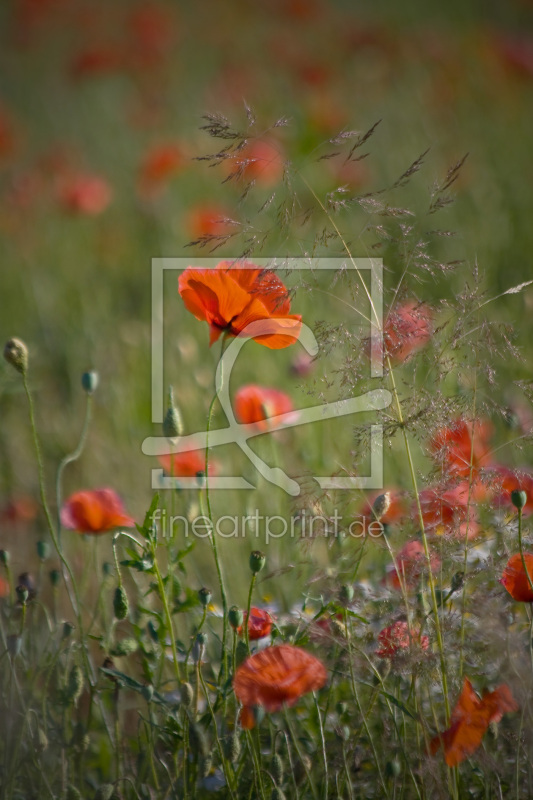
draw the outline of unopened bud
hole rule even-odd
[[[253,551],[250,556],[249,563],[250,569],[254,575],[260,572],[264,568],[266,561],[266,556],[260,551]]]
[[[69,785],[66,792],[66,800],[82,800],[82,796],[76,787]]]
[[[235,605],[229,608],[228,615],[228,619],[229,623],[234,630],[237,630],[243,625],[244,617],[243,611],[239,607]]]
[[[5,345],[4,350],[4,358],[9,363],[21,374],[25,374],[28,366],[28,351],[27,347],[23,341],[14,337],[9,340]]]
[[[372,507],[372,512],[376,520],[380,520],[386,513],[390,509],[391,499],[390,492],[386,492],[379,495],[374,501]]]
[[[38,558],[42,561],[48,560],[50,553],[50,548],[49,544],[45,541],[38,541],[36,546]]]
[[[211,591],[208,588],[204,587],[198,591],[198,595],[201,605],[205,608],[210,604],[212,597]]]
[[[451,582],[451,591],[455,593],[463,587],[464,583],[464,576],[465,578],[464,572],[460,571],[453,575]]]
[[[154,688],[152,684],[145,684],[142,689],[141,692],[144,698],[147,702],[151,702],[152,699],[154,694]]]
[[[22,641],[21,637],[15,634],[12,634],[7,636],[6,640],[7,648],[9,654],[11,658],[13,658],[19,655],[21,650]]]
[[[339,594],[340,602],[344,605],[349,605],[352,601],[354,596],[354,592],[353,585],[345,584],[341,586]]]
[[[122,620],[127,617],[129,609],[129,603],[125,588],[121,585],[116,587],[113,600],[113,607],[115,616],[117,620]]]
[[[71,637],[73,630],[74,632],[75,627],[71,622],[67,621],[66,620],[63,624],[62,638],[67,639]]]
[[[78,664],[74,664],[69,673],[66,690],[66,697],[72,704],[76,705],[78,700],[81,695],[83,688],[83,673]]]
[[[338,715],[339,716],[343,716],[347,711],[347,703],[343,701],[339,701],[336,705],[336,711]]]
[[[16,585],[16,592],[18,601],[23,605],[26,605],[29,597],[29,591],[27,587],[22,584]]]
[[[226,742],[225,751],[225,755],[228,760],[233,764],[237,762],[240,756],[241,750],[241,745],[239,736],[237,734],[233,734]]]
[[[191,684],[186,682],[181,685],[180,694],[181,702],[185,707],[189,707],[192,703],[194,698],[194,690]]]
[[[48,738],[45,731],[39,726],[35,738],[35,744],[36,748],[39,752],[43,752],[47,750],[49,742],[48,743]]]
[[[392,759],[386,763],[385,768],[385,774],[389,777],[394,778],[399,776],[401,772],[401,764],[398,759]]]
[[[527,495],[525,491],[521,490],[515,490],[511,492],[511,500],[514,506],[519,510],[523,509],[527,502]]]
[[[286,796],[283,792],[279,787],[275,786],[272,790],[271,795],[271,800],[286,800]]]
[[[3,566],[7,567],[9,565],[10,559],[10,555],[9,551],[2,549],[0,551],[0,562]]]
[[[163,433],[169,440],[180,436],[183,434],[183,425],[181,417],[177,407],[174,405],[173,390],[170,386],[168,406],[163,423]]]
[[[50,571],[49,576],[49,577],[52,587],[58,587],[60,583],[61,579],[61,574],[59,570],[55,569]]]
[[[95,794],[93,800],[111,800],[114,793],[114,785],[107,783],[101,785]]]
[[[98,386],[99,382],[99,374],[95,371],[91,370],[83,373],[81,380],[82,387],[87,394],[93,394],[96,390]]]
[[[283,782],[284,774],[284,764],[282,759],[280,755],[275,752],[271,759],[270,764],[270,771],[274,780],[276,784],[280,784]]]

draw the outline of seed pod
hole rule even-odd
[[[93,370],[83,373],[81,380],[82,387],[86,393],[90,395],[97,389],[99,381],[99,376],[97,372]]]
[[[4,351],[4,359],[13,366],[19,373],[24,374],[27,372],[28,364],[28,350],[26,344],[20,339],[13,337],[5,344]]]
[[[121,585],[116,587],[113,600],[114,613],[117,620],[122,620],[127,617],[129,609],[129,603],[125,588]]]
[[[250,568],[253,574],[257,574],[264,568],[266,561],[266,556],[260,551],[253,551],[250,556],[249,563]]]

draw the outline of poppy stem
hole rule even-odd
[[[247,605],[247,611],[244,629],[245,638],[246,646],[248,654],[250,654],[249,627],[250,623],[250,617],[252,597],[253,591],[255,584],[256,579],[256,575],[254,572],[251,579],[248,596]]]

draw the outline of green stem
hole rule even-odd
[[[249,627],[251,607],[252,597],[253,591],[255,584],[256,579],[256,575],[254,572],[251,579],[248,596],[246,617],[244,627],[245,640],[248,654],[250,654]]]
[[[59,465],[56,478],[57,525],[58,540],[61,545],[61,517],[62,495],[62,480],[63,472],[67,465],[79,459],[82,453],[86,443],[92,415],[92,395],[87,393],[87,399],[85,416],[81,434],[78,444],[74,451],[63,458]]]

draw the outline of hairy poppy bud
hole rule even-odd
[[[168,407],[163,422],[163,433],[168,439],[172,439],[181,436],[183,432],[183,425],[181,417],[177,407],[174,405],[173,390],[170,386],[169,393]]]
[[[511,492],[511,500],[514,506],[519,510],[523,509],[527,502],[527,495],[525,491],[521,490],[515,490]]]
[[[109,800],[113,797],[114,791],[114,785],[107,783],[101,785],[98,789],[94,796],[94,800]]]
[[[154,694],[154,688],[152,684],[145,684],[142,689],[141,692],[144,698],[147,702],[151,702],[152,699]]]
[[[379,495],[374,501],[372,507],[372,512],[375,517],[378,521],[385,515],[388,510],[390,506],[391,502],[390,492],[386,492]]]
[[[75,628],[73,624],[69,621],[65,621],[63,624],[62,638],[65,639],[71,638],[70,637]]]
[[[97,389],[99,381],[99,374],[95,371],[88,371],[83,374],[81,380],[82,387],[86,393],[90,395]]]
[[[4,358],[9,363],[21,374],[25,374],[28,366],[28,351],[27,347],[23,341],[14,337],[9,340],[5,345],[4,350]]]
[[[347,703],[343,701],[339,701],[336,705],[336,711],[338,715],[338,716],[342,716],[346,713],[347,709]]]
[[[39,726],[36,733],[35,740],[35,747],[39,752],[43,752],[47,750],[49,742],[48,743],[48,738],[44,730]]]
[[[82,796],[76,787],[69,785],[66,792],[66,800],[82,800]]]
[[[20,584],[16,586],[16,592],[18,600],[22,605],[26,605],[30,594],[28,589],[24,584]]]
[[[127,617],[129,609],[129,604],[126,592],[123,586],[120,585],[116,587],[113,600],[114,613],[117,620],[122,620]]]
[[[69,673],[66,689],[66,697],[72,704],[76,705],[83,689],[83,673],[78,664],[74,664]]]
[[[208,588],[204,587],[198,591],[198,595],[201,605],[205,608],[210,604],[212,597],[211,591]]]
[[[192,703],[194,696],[194,690],[191,684],[185,681],[181,686],[180,693],[181,702],[185,707],[189,707]]]
[[[61,574],[59,570],[55,569],[50,571],[49,576],[49,577],[52,587],[56,587],[59,586],[61,579]]]
[[[264,568],[266,561],[266,556],[260,551],[253,551],[250,556],[249,564],[251,570],[254,575],[260,572]]]
[[[234,605],[229,609],[228,614],[228,619],[231,626],[234,630],[238,629],[242,626],[244,618],[243,611],[239,607]]]
[[[271,759],[270,764],[270,771],[274,780],[276,784],[280,784],[283,782],[284,774],[284,764],[280,754],[274,753]]]
[[[241,745],[239,736],[237,734],[233,734],[226,743],[225,748],[225,755],[228,760],[233,764],[237,762],[240,756],[241,750]]]
[[[205,778],[209,775],[213,766],[213,762],[212,755],[210,754],[203,759],[200,768],[202,777]]]
[[[463,587],[464,583],[464,572],[460,571],[453,575],[451,582],[451,591],[454,593],[458,591]]]
[[[401,764],[398,759],[394,759],[387,762],[385,766],[385,773],[388,777],[395,778],[399,776],[401,772]]]
[[[354,591],[353,586],[345,584],[341,586],[339,594],[340,598],[340,602],[344,605],[348,605],[352,602],[354,595]]]
[[[111,655],[114,656],[121,657],[128,656],[137,651],[139,645],[136,639],[132,637],[127,637],[120,640],[111,651]]]
[[[50,554],[50,548],[49,544],[45,541],[38,541],[36,546],[37,554],[40,560],[44,561],[48,559]]]
[[[7,567],[9,565],[10,559],[10,555],[9,551],[2,549],[0,551],[0,562],[3,566]]]

